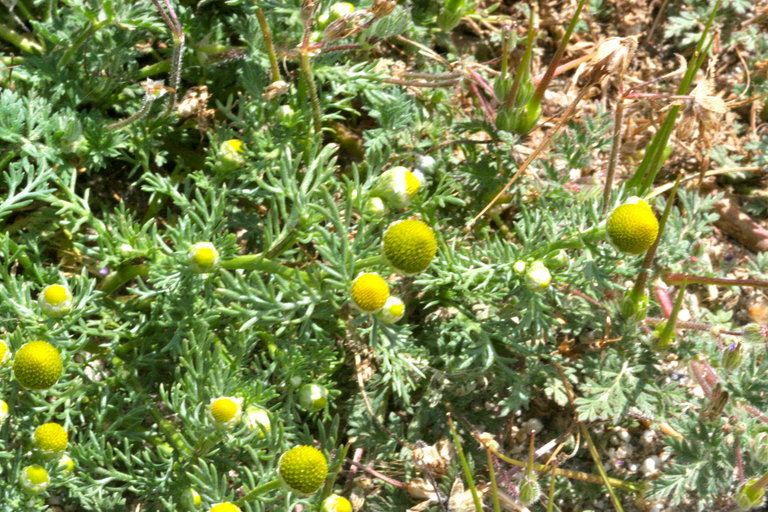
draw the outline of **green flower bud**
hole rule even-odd
[[[382,198],[388,206],[394,209],[402,209],[407,207],[418,193],[423,184],[424,178],[422,174],[418,172],[413,172],[402,166],[397,166],[383,173],[378,179],[371,191],[371,196],[377,196]]]
[[[737,506],[741,510],[750,510],[759,507],[764,503],[765,493],[764,489],[755,485],[758,479],[754,478],[747,481],[737,490],[734,500]]]
[[[758,324],[753,323],[745,326],[743,333],[744,340],[753,345],[763,345],[768,339],[768,327],[758,325]]]
[[[264,438],[271,432],[271,423],[269,413],[266,409],[252,405],[247,407],[244,416],[244,423],[249,430],[257,432],[259,438]]]
[[[545,290],[550,286],[551,280],[551,273],[541,261],[534,261],[529,266],[525,274],[525,283],[528,289],[535,292]]]
[[[727,347],[722,351],[721,358],[721,363],[723,368],[728,371],[732,371],[739,367],[743,361],[744,357],[744,351],[741,343],[737,342]]]
[[[377,313],[377,317],[384,323],[395,323],[404,317],[405,307],[403,302],[399,297],[391,296],[390,295],[381,310]]]
[[[245,149],[242,141],[238,139],[232,139],[223,142],[219,147],[218,154],[218,164],[221,169],[227,171],[231,171],[243,166],[245,164],[245,160],[243,156]]]
[[[527,265],[525,261],[519,260],[514,262],[512,268],[515,273],[519,275],[523,275],[527,269]]]
[[[493,86],[495,96],[497,100],[501,103],[503,103],[510,92],[514,81],[513,77],[508,74],[500,74],[495,78]]]
[[[306,384],[299,389],[298,396],[298,400],[301,407],[310,412],[316,412],[321,410],[327,406],[328,401],[327,399],[328,391],[325,387],[312,383],[310,384]]]
[[[752,454],[753,458],[762,464],[768,464],[768,433],[764,432],[760,432],[752,441]]]
[[[537,124],[541,116],[542,111],[540,102],[532,100],[529,100],[524,106],[517,110],[517,111],[511,131],[520,135],[524,135],[530,132]]]
[[[467,9],[465,0],[445,0],[442,8],[437,20],[440,28],[445,31],[449,31],[457,26],[466,12]]]
[[[524,477],[519,489],[519,500],[526,505],[531,505],[538,501],[541,494],[541,490],[536,478],[535,475],[530,475]]]
[[[562,249],[558,251],[551,253],[546,257],[544,262],[547,267],[552,270],[558,269],[567,266],[569,263],[569,258],[567,252]]]

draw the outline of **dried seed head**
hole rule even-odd
[[[593,53],[590,59],[578,68],[573,78],[574,84],[582,74],[587,84],[594,84],[601,83],[611,76],[622,77],[629,63],[633,57],[637,46],[637,35],[627,37],[611,37],[601,42]]]

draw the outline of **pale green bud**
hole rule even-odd
[[[326,388],[317,384],[311,383],[313,384],[306,384],[299,389],[298,400],[301,407],[310,412],[314,412],[319,411],[326,407],[327,403],[327,398],[328,392]]]
[[[741,510],[750,510],[759,507],[764,503],[765,493],[764,489],[755,485],[758,479],[754,478],[747,481],[737,490],[734,500],[737,506]]]

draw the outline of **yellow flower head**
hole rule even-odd
[[[62,373],[63,365],[59,351],[52,344],[42,341],[32,341],[22,346],[15,355],[13,363],[13,373],[20,384],[27,389],[38,390],[48,389],[57,382]]]
[[[336,494],[332,494],[323,501],[321,505],[321,512],[352,512],[352,506],[349,500],[342,496]]]
[[[425,270],[436,255],[437,244],[434,232],[427,224],[422,221],[414,219],[409,219],[392,223],[385,232],[383,238],[383,251],[386,258],[395,269],[407,275],[413,275]]]
[[[10,359],[11,353],[8,344],[4,341],[0,340],[0,366],[1,366]]]
[[[37,427],[34,432],[33,441],[34,446],[42,453],[49,456],[54,455],[58,455],[62,453],[66,450],[68,443],[68,433],[60,424],[52,423],[46,423]]]
[[[311,446],[297,446],[284,453],[279,462],[279,476],[288,489],[300,495],[307,496],[317,491],[323,485],[328,473],[328,464],[325,455],[319,450]]]
[[[378,318],[385,323],[396,323],[404,316],[405,310],[405,306],[402,300],[398,297],[394,296],[390,296],[387,300],[382,309],[377,314]]]
[[[306,410],[312,412],[318,411],[326,407],[328,401],[327,400],[328,390],[324,387],[313,383],[303,385],[299,390],[298,395],[299,404]]]
[[[211,417],[218,427],[229,428],[239,422],[242,414],[242,398],[234,397],[219,397],[211,400],[209,407],[209,412]]]
[[[66,286],[58,284],[53,284],[44,288],[39,297],[39,301],[41,308],[45,314],[52,318],[59,318],[65,315],[71,311],[72,303],[72,295]]]
[[[271,424],[269,412],[265,409],[260,407],[251,405],[246,408],[244,419],[244,423],[248,429],[257,433],[257,437],[263,439],[271,432]]]
[[[190,247],[188,254],[188,260],[193,271],[199,273],[208,273],[213,271],[218,266],[219,260],[219,253],[213,244],[206,242],[199,242]]]
[[[48,486],[50,482],[49,476],[45,468],[39,465],[32,465],[24,467],[21,471],[20,484],[24,490],[32,494],[38,494],[44,492]]]
[[[650,206],[644,200],[637,198],[630,198],[629,200],[612,211],[607,221],[607,234],[610,241],[619,251],[629,254],[638,255],[647,251],[655,241],[659,230],[659,225],[657,219]]]
[[[182,495],[182,501],[186,507],[194,509],[200,507],[202,504],[202,498],[200,494],[196,490],[192,488],[188,488]]]
[[[384,279],[377,275],[372,273],[361,273],[353,282],[350,291],[351,297],[354,304],[359,310],[365,313],[375,313],[383,307],[389,295],[389,287]]]
[[[240,508],[234,504],[229,502],[225,502],[213,505],[209,510],[209,512],[241,512]]]

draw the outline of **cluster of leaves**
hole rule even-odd
[[[742,406],[768,409],[761,346],[750,349],[753,362],[728,373],[724,385],[732,397],[723,417],[704,424],[696,413],[709,404],[666,375],[646,324],[622,318],[619,305],[643,258],[623,256],[599,236],[604,216],[600,188],[574,183],[570,170],[588,167],[594,155],[609,152],[612,115],[602,110],[571,123],[538,165],[537,178],[522,178],[487,218],[467,232],[466,222],[491,199],[516,168],[520,137],[496,130],[448,88],[407,88],[389,77],[397,58],[419,73],[441,75],[440,58],[416,46],[448,48],[445,59],[460,59],[446,32],[472,11],[472,2],[449,2],[455,13],[442,13],[428,2],[405,2],[349,39],[349,46],[310,55],[324,130],[313,130],[313,91],[294,50],[305,36],[302,1],[202,1],[174,5],[187,40],[179,96],[192,87],[206,93],[191,115],[163,115],[159,100],[143,119],[110,131],[106,127],[142,108],[143,79],[163,77],[171,68],[172,36],[153,4],[87,0],[18,1],[14,28],[3,25],[0,112],[0,223],[0,330],[14,353],[26,341],[41,339],[55,344],[64,356],[65,374],[50,391],[25,391],[14,379],[9,364],[0,369],[0,395],[11,407],[0,434],[0,507],[4,510],[44,510],[54,500],[76,510],[187,510],[181,495],[191,487],[201,494],[204,506],[236,499],[274,477],[280,455],[293,445],[317,443],[331,458],[333,471],[318,498],[276,492],[242,505],[252,512],[314,504],[346,482],[337,476],[350,445],[364,450],[367,461],[407,461],[408,445],[446,437],[449,410],[486,432],[501,433],[512,415],[537,403],[582,422],[639,426],[629,410],[672,426],[685,440],[669,440],[672,461],[646,495],[678,503],[693,496],[700,509],[734,490],[735,446],[745,446],[765,426]],[[711,232],[713,198],[681,190],[665,228],[654,270],[697,271],[690,259]],[[391,222],[416,216],[435,228],[439,253],[427,270],[413,277],[398,276],[380,257],[382,233]],[[34,460],[29,438],[35,426],[52,420],[70,432],[71,475],[50,464],[51,486],[44,496],[30,497],[18,485],[20,469]],[[348,286],[361,270],[387,275],[393,290],[406,301],[406,317],[395,325],[350,308]],[[382,172],[396,165],[420,168],[427,180],[409,208],[378,217],[367,209],[369,194]],[[218,431],[206,411],[211,398],[235,395],[271,411],[273,428],[266,438],[242,425],[228,432]],[[678,358],[720,360],[721,336],[697,332],[680,336]],[[70,315],[48,319],[37,304],[40,290],[52,283],[66,283],[75,297]],[[266,14],[288,90],[277,96],[263,94],[273,79],[256,10]],[[203,276],[191,271],[186,252],[198,241],[212,242],[221,254],[221,267]],[[298,404],[298,387],[312,381],[329,389],[329,407],[309,413]],[[558,479],[556,498],[586,503],[600,495],[601,487]],[[514,264],[546,261],[552,273],[552,286],[532,290]],[[401,510],[413,503],[404,493],[385,491],[367,497],[367,510]],[[242,163],[228,164],[219,147],[235,137],[243,142]],[[671,15],[666,37],[688,32],[686,9]],[[738,329],[727,314],[714,310],[702,319],[721,329]],[[467,437],[466,449],[481,480],[484,456]],[[746,455],[743,469],[751,476],[767,469]],[[555,362],[580,397],[572,405]],[[768,273],[765,257],[755,262],[756,275]],[[697,24],[706,2],[691,3]],[[331,2],[319,1],[313,16],[329,11]],[[619,188],[610,207],[630,194]],[[729,8],[739,15],[747,8],[737,2]],[[322,33],[309,34],[322,49]],[[765,36],[753,45],[765,49]]]

